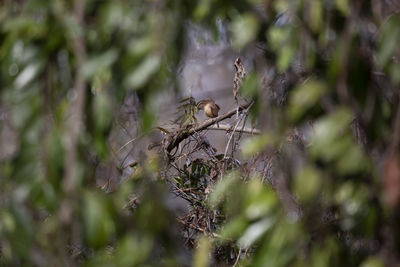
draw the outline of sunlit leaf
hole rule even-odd
[[[110,208],[109,204],[101,193],[95,192],[89,192],[85,194],[84,201],[84,207],[83,212],[85,231],[85,236],[87,240],[90,245],[96,247],[104,245],[115,232],[115,225],[112,217],[110,212]]]
[[[337,167],[338,167],[338,171],[343,174],[350,174],[358,172],[358,171],[367,170],[367,169],[369,165],[368,160],[364,154],[361,148],[356,145],[357,144],[352,144],[347,147],[346,152],[342,156],[338,158]]]
[[[240,216],[226,223],[221,230],[221,235],[226,238],[236,238],[240,237],[246,229],[249,223],[247,219],[241,216]]]
[[[291,46],[287,45],[285,45],[279,51],[277,66],[279,71],[285,71],[290,65],[292,59],[295,54],[295,48]]]
[[[310,2],[311,8],[311,13],[310,20],[311,28],[314,32],[318,32],[321,28],[323,25],[323,5],[322,0],[317,0]]]
[[[20,89],[26,86],[27,85],[38,75],[42,68],[43,64],[39,62],[35,62],[31,64],[26,66],[20,73],[15,80],[15,87],[16,89]]]
[[[395,49],[398,49],[398,45],[400,38],[400,19],[399,15],[391,15],[388,19],[383,25],[380,31],[378,46],[377,61],[378,65],[382,68],[384,67],[393,55]]]
[[[389,71],[392,82],[396,85],[399,85],[400,83],[400,64],[393,63],[395,64],[391,64]]]
[[[311,108],[318,103],[320,99],[324,94],[327,90],[326,85],[322,82],[317,80],[311,79],[306,82],[295,89],[290,96],[289,103],[290,103],[289,114],[293,120],[297,120],[303,116],[303,114],[307,112],[307,110]]]
[[[293,27],[289,26],[283,26],[281,27],[271,27],[267,33],[267,39],[269,40],[269,44],[272,50],[274,50],[278,55],[277,63],[277,67],[279,71],[285,71],[289,67],[294,56],[296,52],[297,44],[296,35],[296,31]]]
[[[142,131],[146,133],[147,132],[152,128],[156,118],[155,115],[155,111],[151,104],[147,104],[149,105],[146,105],[144,110],[142,111],[141,118]]]
[[[111,121],[111,103],[109,102],[110,98],[107,96],[105,92],[100,91],[95,95],[94,99],[93,112],[95,118],[96,128],[101,131],[104,131],[109,125]]]
[[[302,243],[304,243],[303,236],[302,232],[297,224],[290,224],[284,220],[280,220],[270,232],[270,236],[264,239],[260,252],[254,259],[253,266],[287,266],[292,259],[298,254],[298,250]]]
[[[233,47],[238,50],[241,49],[255,39],[259,27],[257,19],[252,15],[252,14],[248,13],[242,15],[235,18],[231,25],[231,30],[233,33]]]
[[[9,209],[13,212],[11,214],[7,214],[5,218],[9,228],[5,229],[11,231],[9,232],[6,231],[6,236],[8,236],[11,246],[12,251],[17,254],[24,258],[28,258],[33,239],[34,231],[34,224],[27,208],[20,204],[13,203],[11,208]],[[12,217],[8,216],[11,215]]]
[[[330,238],[322,245],[318,245],[313,247],[311,254],[312,266],[318,266],[325,267],[331,266],[332,258],[331,258],[337,250],[337,245],[334,239]]]
[[[272,217],[267,216],[263,219],[248,226],[248,227],[241,238],[238,241],[239,246],[243,248],[247,248],[249,247],[257,240],[267,231],[272,227],[275,221],[276,220]]]
[[[350,10],[349,1],[347,0],[335,0],[335,4],[337,9],[345,16],[347,16],[348,15]]]
[[[209,266],[209,255],[211,248],[211,244],[208,238],[206,237],[201,237],[199,241],[198,242],[198,246],[194,255],[193,262],[193,266],[196,267],[204,267]]]
[[[91,78],[92,76],[98,72],[107,68],[117,60],[118,54],[116,50],[112,49],[110,49],[110,50],[102,54],[93,57],[88,60],[82,68],[83,76],[87,79]]]
[[[237,173],[236,172],[232,172],[222,178],[220,182],[216,185],[213,191],[210,195],[209,200],[209,204],[212,206],[216,206],[222,201],[224,196],[228,193],[230,189],[237,185],[239,181],[239,177]]]
[[[211,1],[207,0],[200,0],[202,1],[198,1],[198,3],[194,11],[193,17],[197,20],[201,20],[202,19],[208,14],[210,9]]]
[[[0,222],[1,220],[0,228],[0,232],[4,233],[5,232],[10,232],[14,231],[16,227],[16,223],[12,215],[7,211],[2,211],[0,214]]]
[[[310,147],[310,151],[313,156],[318,156],[322,157],[327,160],[331,160],[340,155],[346,150],[351,140],[342,138],[348,132],[352,119],[352,115],[347,109],[341,108],[331,114],[322,118],[315,122],[314,127],[314,135],[312,139],[312,146]]]
[[[301,202],[308,202],[313,199],[313,198],[319,191],[320,187],[323,182],[321,173],[316,169],[310,166],[308,166],[299,171],[296,176],[295,181],[295,190]]]
[[[153,36],[146,36],[140,39],[135,39],[130,42],[128,46],[128,52],[136,56],[142,56],[147,54],[145,53],[149,53],[153,48],[155,43],[155,40],[151,37]]]
[[[130,234],[121,238],[119,243],[116,248],[115,255],[115,261],[118,266],[137,266],[143,264],[148,255],[151,251],[153,244],[153,240],[146,237],[140,237],[138,234],[137,236]]]
[[[260,179],[254,178],[250,181],[247,187],[246,198],[246,202],[247,206],[245,212],[246,215],[249,220],[254,220],[266,215],[272,213],[278,202],[275,193],[269,188],[264,186]]]
[[[244,80],[242,86],[240,87],[239,94],[242,94],[243,96],[250,97],[254,97],[257,95],[259,86],[258,77],[255,72],[252,72],[248,74],[248,75]]]
[[[152,55],[150,56],[149,56],[142,62],[136,67],[135,67],[133,71],[128,74],[124,82],[126,87],[130,88],[135,89],[139,88],[145,84],[148,80],[158,69],[160,65],[160,59],[158,56]]]
[[[383,260],[378,257],[370,256],[372,257],[369,257],[359,266],[364,267],[383,267],[385,266]]]
[[[265,133],[260,135],[245,139],[241,145],[241,152],[244,157],[248,157],[252,156],[257,153],[262,151],[267,148],[266,147],[275,145],[278,141],[279,139],[275,136],[269,133]]]
[[[126,15],[126,10],[124,10],[124,8],[123,4],[116,2],[112,4],[110,4],[105,6],[103,12],[105,12],[101,15],[103,15],[101,22],[102,22],[102,27],[103,27],[105,31],[111,32],[117,28],[121,27],[122,24]]]

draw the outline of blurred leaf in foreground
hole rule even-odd
[[[85,194],[84,201],[84,207],[83,211],[84,221],[85,236],[88,242],[91,246],[96,247],[102,246],[106,244],[114,233],[116,229],[112,215],[110,211],[110,204],[102,193],[98,192],[89,192]]]
[[[257,19],[252,15],[252,14],[248,13],[237,17],[234,19],[231,25],[231,30],[233,33],[233,47],[238,50],[242,49],[244,46],[248,44],[255,39],[259,27]]]
[[[326,85],[321,81],[311,79],[306,81],[292,92],[290,96],[289,102],[290,106],[289,111],[289,117],[296,121],[301,118],[309,109],[318,104],[319,101],[324,94],[327,90]]]
[[[209,256],[211,248],[210,240],[207,237],[203,236],[199,239],[198,244],[198,246],[194,255],[193,262],[193,266],[196,267],[204,267],[209,266]]]

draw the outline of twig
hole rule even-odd
[[[236,130],[239,124],[243,118],[242,116],[237,122],[228,140],[225,151],[224,155],[224,159],[226,159],[227,152],[230,144],[235,132],[236,132]]]
[[[192,229],[200,232],[204,234],[210,234],[212,237],[221,239],[232,242],[232,240],[228,238],[226,238],[218,234],[213,232],[207,233],[208,232],[204,229],[194,225],[190,223],[188,223],[179,218],[176,218],[177,221],[186,226]]]
[[[242,116],[237,122],[230,136],[227,144],[226,147],[224,155],[224,159],[226,159],[227,152],[230,144],[234,135],[237,130],[237,128],[242,120],[244,119],[242,130],[245,125],[246,117],[247,116]],[[234,149],[234,143],[232,146],[232,155],[233,157]],[[249,107],[246,110],[247,113],[248,109],[252,106],[252,102]]]
[[[258,129],[253,129],[248,127],[244,127],[241,129],[236,129],[236,132],[238,132],[250,134],[255,134],[257,135],[261,133],[262,132]],[[232,130],[232,126],[228,124],[220,124],[220,127],[217,127],[214,125],[211,126],[207,129],[211,130],[215,130],[228,131],[228,132]]]
[[[118,153],[128,145],[133,142],[138,138],[140,137],[135,137],[137,138],[134,138],[130,140],[121,147],[120,147],[116,153]]]
[[[239,249],[238,255],[235,262],[233,266],[234,267],[236,266],[240,258],[242,249],[241,248],[240,246]]]

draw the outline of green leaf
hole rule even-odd
[[[297,45],[297,33],[296,29],[291,26],[286,25],[281,27],[271,27],[267,33],[267,37],[268,43],[272,50],[278,54],[277,65],[278,71],[284,71],[290,66],[292,59],[296,53]]]
[[[235,239],[241,236],[246,229],[248,225],[248,221],[244,216],[240,216],[230,221],[225,224],[224,225],[221,230],[221,236],[222,236],[229,239]]]
[[[277,144],[279,140],[276,136],[270,133],[265,133],[260,135],[248,138],[243,141],[240,147],[241,147],[241,152],[243,156],[247,158],[256,154],[264,150],[267,146],[271,146]]]
[[[110,205],[103,194],[98,192],[87,192],[84,197],[84,204],[83,215],[84,221],[85,237],[87,241],[91,246],[95,247],[99,247],[104,245],[108,242],[111,237],[115,232],[115,224],[112,217],[110,210]]]
[[[9,207],[12,213],[11,214],[7,214],[5,218],[9,228],[6,228],[6,235],[10,241],[13,252],[17,255],[23,258],[28,258],[29,256],[34,234],[34,228],[35,226],[28,209],[24,205],[14,202],[11,207]]]
[[[264,185],[260,179],[253,177],[250,181],[247,187],[247,191],[245,197],[247,206],[245,210],[246,217],[250,220],[258,219],[271,213],[276,208],[278,201],[275,193],[269,188]]]
[[[243,248],[247,248],[253,245],[255,241],[256,241],[261,238],[262,235],[267,231],[274,225],[275,221],[274,217],[270,216],[268,216],[263,219],[254,223],[251,224],[246,230],[242,236],[238,241],[238,245]]]
[[[141,117],[141,121],[142,130],[144,133],[148,133],[148,131],[150,131],[156,119],[155,111],[153,107],[149,102],[144,108],[142,111]]]
[[[361,171],[365,171],[369,169],[369,162],[362,150],[355,142],[350,130],[350,125],[353,116],[347,109],[341,108],[317,121],[314,125],[314,135],[312,138],[312,144],[310,148],[310,155],[315,158],[320,158],[328,162],[334,163],[337,171],[342,174],[353,174]]]
[[[348,0],[335,0],[335,5],[338,10],[345,16],[348,16],[350,10],[349,5],[349,4]]]
[[[16,89],[21,89],[33,81],[37,76],[42,69],[43,65],[41,62],[36,61],[26,66],[19,74],[15,80],[14,85]]]
[[[355,187],[353,183],[349,181],[348,182],[341,184],[337,191],[335,192],[334,199],[336,203],[341,205],[342,204],[346,202],[352,196],[355,189],[354,187]]]
[[[109,126],[111,122],[112,114],[111,107],[110,98],[104,90],[97,90],[97,91],[94,97],[93,110],[93,116],[96,130],[102,132],[106,130]]]
[[[198,242],[198,246],[195,252],[193,259],[193,266],[196,267],[204,267],[209,266],[210,256],[209,256],[211,249],[211,244],[210,240],[206,237],[202,236]]]
[[[244,80],[242,85],[239,90],[240,90],[239,93],[240,93],[244,96],[252,98],[256,96],[258,92],[259,84],[259,80],[257,74],[254,72],[252,72],[248,74]]]
[[[271,27],[267,33],[267,39],[272,50],[276,50],[280,49],[283,45],[287,44],[290,40],[290,36],[292,31],[291,27],[285,26],[281,27]]]
[[[110,33],[115,30],[119,28],[124,23],[124,19],[126,18],[127,9],[126,8],[122,3],[114,2],[115,3],[104,5],[103,7],[101,20],[101,26],[104,31]]]
[[[391,15],[383,25],[380,31],[378,44],[377,63],[380,68],[383,68],[388,62],[394,54],[395,49],[398,49],[398,45],[400,41],[400,15]]]
[[[138,66],[132,71],[129,73],[124,82],[125,86],[129,88],[136,89],[137,89],[143,86],[159,68],[161,60],[158,56],[154,55],[150,55]]]
[[[210,7],[212,0],[200,0],[202,1],[198,1],[198,3],[193,13],[193,18],[198,21],[203,19],[208,13],[209,15]]]
[[[152,35],[149,35],[139,39],[135,39],[131,41],[130,42],[128,46],[128,50],[130,54],[140,57],[151,53],[155,43],[155,41]]]
[[[251,266],[290,266],[290,262],[298,255],[298,251],[304,241],[303,233],[300,231],[300,227],[295,223],[289,223],[286,219],[281,220],[275,224],[273,229],[269,233],[268,237],[263,239],[263,245],[260,249],[258,254],[254,258],[254,262]]]
[[[311,8],[310,24],[311,28],[314,32],[318,32],[320,31],[324,21],[323,18],[323,3],[320,1],[322,0],[315,0],[310,2]]]
[[[295,121],[299,119],[311,108],[318,103],[321,98],[327,90],[326,84],[318,80],[310,79],[305,82],[299,86],[291,93],[289,101],[289,115],[291,119]]]
[[[291,63],[291,61],[296,51],[295,52],[295,47],[289,45],[285,45],[279,50],[277,66],[278,70],[282,72],[283,71],[287,70]]]
[[[343,154],[347,147],[351,142],[350,136],[348,134],[350,124],[353,118],[352,114],[348,110],[344,108],[339,108],[334,112],[318,120],[314,125],[314,134],[312,138],[312,145],[310,148],[310,152],[313,157],[321,157],[326,160],[332,160]],[[344,139],[343,136],[348,136]]]
[[[257,18],[253,15],[249,13],[246,13],[242,15],[237,17],[233,21],[231,25],[231,30],[233,34],[233,38],[232,45],[234,49],[239,50],[243,48],[255,39],[258,32],[259,26]]]
[[[400,83],[400,64],[396,63],[394,63],[389,67],[389,71],[391,79],[394,84],[398,86]]]
[[[340,157],[338,159],[337,163],[336,163],[339,173],[343,174],[343,175],[356,173],[360,171],[367,170],[369,166],[369,162],[367,158],[364,154],[361,148],[356,145],[357,144],[352,143],[352,144],[348,146],[345,153]]]
[[[213,207],[217,206],[223,199],[223,198],[231,189],[237,185],[239,181],[239,177],[238,173],[234,172],[230,172],[220,180],[212,192],[209,197],[209,204]]]
[[[383,267],[385,266],[383,260],[378,257],[374,256],[370,256],[359,266],[364,267]]]
[[[95,56],[91,57],[87,62],[86,61],[82,68],[82,72],[85,79],[90,79],[95,74],[108,68],[117,60],[118,56],[118,52],[113,49],[111,49],[106,52],[102,54]]]
[[[153,246],[153,240],[147,236],[142,236],[139,234],[136,235],[128,234],[121,238],[116,249],[115,254],[114,260],[117,266],[138,266],[142,265],[150,253]]]
[[[307,166],[301,170],[296,174],[295,183],[295,191],[298,196],[300,201],[304,203],[310,202],[316,195],[318,193],[322,183],[322,174],[318,170],[311,166]]]

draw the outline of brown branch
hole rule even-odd
[[[66,123],[66,143],[65,147],[66,151],[66,155],[64,164],[65,174],[63,183],[64,189],[67,193],[73,193],[78,179],[77,174],[77,142],[78,136],[83,127],[83,112],[85,100],[85,90],[86,86],[84,78],[81,71],[83,65],[86,59],[86,51],[84,37],[84,16],[85,0],[75,0],[74,5],[73,16],[79,26],[79,32],[72,38],[72,49],[76,59],[76,71],[74,85],[74,90],[75,96],[71,101],[70,110],[71,114]]]
[[[224,114],[212,119],[207,120],[201,124],[196,127],[186,130],[179,130],[175,133],[174,134],[167,137],[167,142],[166,151],[169,153],[176,147],[184,140],[195,133],[198,132],[202,131],[206,129],[212,125],[216,123],[224,120],[231,117],[238,112],[240,112],[248,108],[254,102],[249,102],[234,109]]]

